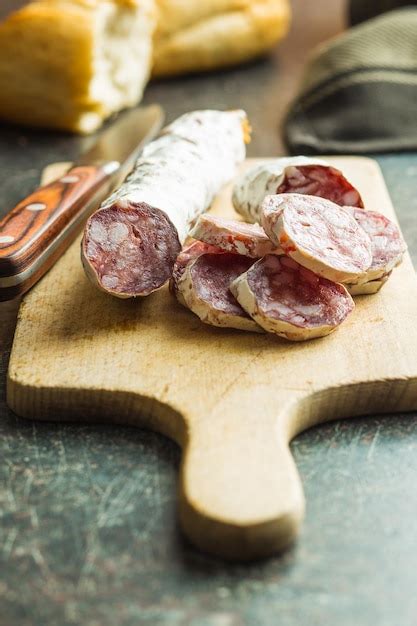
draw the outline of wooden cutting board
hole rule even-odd
[[[287,545],[297,535],[304,512],[303,489],[287,443],[292,437],[312,425],[334,418],[417,409],[417,283],[409,256],[378,295],[357,298],[357,309],[337,332],[325,338],[303,343],[289,343],[273,336],[214,328],[204,325],[193,314],[179,305],[165,288],[147,298],[130,301],[116,300],[94,289],[85,277],[79,259],[79,242],[75,243],[41,282],[22,301],[9,368],[8,405],[19,415],[34,419],[124,423],[150,428],[173,438],[184,449],[179,488],[179,514],[182,527],[189,539],[203,550],[231,559],[249,559],[271,554]],[[367,206],[393,217],[393,210],[378,165],[369,159],[349,157],[331,159],[361,191]],[[228,188],[217,200],[213,209],[219,215],[233,215]]]

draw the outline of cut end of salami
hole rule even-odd
[[[357,282],[364,283],[369,283],[386,276],[400,263],[407,248],[406,244],[397,225],[379,212],[368,210],[364,210],[346,206],[345,208],[354,218],[361,227],[368,235],[371,242],[372,262],[365,275]]]
[[[242,222],[235,220],[218,217],[210,214],[201,215],[190,235],[201,241],[218,247],[227,252],[244,255],[253,258],[259,258],[267,254],[282,254],[282,250],[273,244],[260,225]]]
[[[231,289],[240,304],[258,324],[267,331],[293,341],[301,341],[325,336],[334,331],[354,309],[354,302],[344,286],[330,281],[315,274],[289,258],[270,255],[258,261],[244,274],[238,277],[231,285]]]
[[[187,307],[192,311],[205,323],[211,325],[258,332],[262,332],[262,330],[241,307],[230,290],[230,283],[247,270],[254,261],[250,258],[230,253],[210,254],[201,255],[187,266],[177,285]]]
[[[338,169],[327,165],[313,164],[304,165],[290,165],[285,170],[283,180],[276,190],[276,194],[289,193],[297,193],[321,197],[329,200],[341,206],[348,205],[363,208],[364,206],[362,199],[359,193]]]
[[[341,172],[322,160],[303,156],[287,157],[268,161],[250,169],[239,178],[234,186],[232,200],[236,211],[242,215],[246,221],[259,222],[261,217],[261,206],[264,199],[267,195],[286,193],[296,193],[321,197],[328,199],[339,205],[349,205],[357,207],[364,207],[363,202],[359,192],[344,176]]]
[[[275,244],[280,245],[286,254],[308,269],[325,278],[338,282],[353,282],[364,276],[372,261],[371,243],[368,236],[349,212],[338,205],[323,198],[299,194],[281,194],[266,197],[262,207],[262,224],[267,234]]]
[[[120,206],[117,203],[94,213],[87,222],[82,243],[82,259],[87,275],[100,289],[117,297],[126,298],[148,295],[166,283],[172,274],[175,261],[181,249],[177,232],[165,213],[144,203],[132,204]]]

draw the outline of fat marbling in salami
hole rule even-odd
[[[238,277],[231,285],[231,290],[242,307],[261,326],[267,331],[293,341],[301,341],[325,336],[334,331],[354,309],[354,302],[344,286],[330,281],[313,273],[286,256],[269,255],[257,261],[245,274]]]

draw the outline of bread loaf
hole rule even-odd
[[[159,12],[154,42],[154,61],[153,74],[157,76],[208,70],[232,65],[251,59],[264,53],[286,34],[290,21],[290,5],[288,0],[157,0]]]
[[[159,76],[213,69],[247,60],[260,54],[272,46],[287,31],[290,13],[289,0],[25,0],[15,0],[17,10],[0,12],[0,119],[16,123],[87,133],[94,131],[112,114],[139,102],[153,65],[153,74]]]
[[[140,99],[151,70],[152,40],[155,24],[154,0],[50,0],[37,0],[8,15],[0,24],[0,118],[13,122],[87,133],[96,130],[107,117],[123,108],[136,104]]]

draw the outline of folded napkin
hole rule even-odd
[[[389,12],[352,28],[319,48],[311,59],[306,70],[299,95],[293,103],[286,117],[284,129],[285,140],[291,153],[360,153],[417,150],[417,7],[409,7]]]

